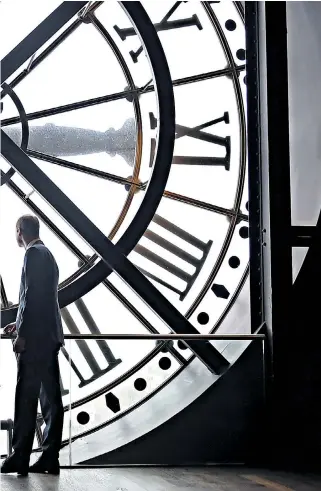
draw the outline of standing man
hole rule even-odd
[[[17,333],[13,348],[17,356],[18,367],[13,435],[13,454],[4,461],[1,468],[1,473],[17,473],[24,476],[31,472],[59,474],[59,452],[61,444],[63,423],[63,411],[58,360],[58,355],[60,348],[64,343],[63,331],[58,302],[58,287],[59,271],[54,257],[39,238],[39,222],[37,218],[26,214],[20,218],[16,225],[16,236],[18,245],[26,250],[22,272],[19,299],[19,305],[16,322],[5,327],[4,333]],[[35,432],[38,400],[39,396],[43,416],[46,426],[44,431],[42,448],[43,452],[41,458],[29,469],[29,461],[34,439]]]

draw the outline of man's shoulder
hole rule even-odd
[[[36,243],[31,245],[27,250],[27,252],[33,250],[43,251],[47,251],[50,252],[48,248],[44,243],[39,241],[39,242]]]
[[[33,246],[31,247],[30,247],[26,250],[25,254],[25,258],[29,258],[34,257],[37,253],[38,255],[38,253],[37,249]]]
[[[48,259],[52,259],[53,257],[49,249],[43,244],[35,244],[28,248],[25,254],[25,258],[29,260],[38,259],[41,257],[45,257]]]

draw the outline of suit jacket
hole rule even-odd
[[[16,321],[16,327],[18,336],[24,338],[26,342],[26,353],[30,354],[35,357],[42,355],[46,356],[49,352],[58,348],[64,344],[64,339],[63,330],[58,300],[58,292],[59,272],[57,264],[53,256],[43,243],[39,240],[26,250],[22,272],[19,299],[19,306]]]

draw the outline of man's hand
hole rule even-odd
[[[25,339],[20,337],[17,337],[13,344],[13,351],[18,354],[23,352],[24,350],[25,352]]]
[[[10,324],[8,324],[8,325],[4,327],[3,332],[3,334],[8,335],[12,334],[16,332],[16,323],[14,322]]]

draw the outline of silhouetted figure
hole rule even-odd
[[[2,463],[1,473],[11,473],[16,472],[21,475],[26,475],[31,472],[59,474],[59,452],[61,444],[64,413],[61,394],[58,355],[60,348],[64,343],[63,331],[58,301],[58,289],[59,271],[54,257],[39,238],[39,222],[37,218],[26,214],[18,220],[16,227],[16,237],[19,246],[26,249],[22,272],[19,299],[19,305],[16,322],[5,327],[4,333],[16,333],[16,338],[12,346],[17,356],[18,370],[15,403],[15,409],[13,435],[13,446],[14,452]],[[40,396],[42,414],[46,425],[43,436],[43,452],[41,458],[29,469],[29,463],[35,432],[38,400]]]

